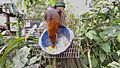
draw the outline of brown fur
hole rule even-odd
[[[54,8],[50,7],[49,7],[46,12],[45,19],[46,23],[47,21],[47,26],[48,36],[53,45],[53,48],[55,46],[56,38],[56,36],[58,33],[59,20],[59,16],[57,12]]]

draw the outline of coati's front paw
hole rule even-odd
[[[56,45],[52,45],[52,48],[55,49],[56,49]]]

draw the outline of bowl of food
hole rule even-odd
[[[39,39],[39,44],[38,42],[39,46],[43,49],[42,50],[49,54],[56,55],[61,53],[65,51],[71,44],[74,37],[74,35],[72,31],[67,27],[63,26],[59,26],[58,33],[56,41],[56,45],[55,43],[56,47],[54,48],[52,48],[52,43],[49,41],[48,36],[47,29],[45,30],[44,31]]]

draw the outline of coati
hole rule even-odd
[[[45,15],[45,20],[47,24],[47,28],[48,36],[52,44],[53,49],[56,45],[55,46],[56,41],[56,38],[58,34],[59,20],[59,15],[57,10],[52,7],[48,7]]]

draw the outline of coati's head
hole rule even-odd
[[[60,16],[64,10],[64,7],[54,7],[57,11]]]
[[[55,21],[59,20],[59,11],[58,11],[53,7],[48,7],[45,15],[45,21],[49,22],[48,21],[50,22],[51,21],[53,20],[53,21],[57,20]]]

